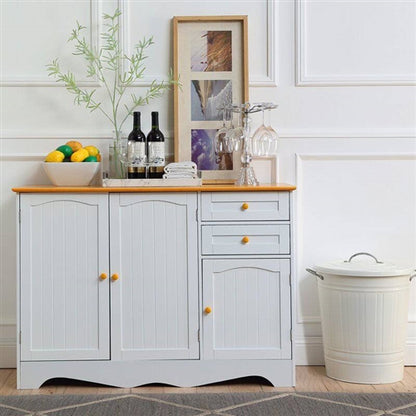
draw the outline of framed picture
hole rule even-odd
[[[174,88],[174,127],[175,161],[191,160],[196,163],[204,181],[218,181],[231,182],[237,178],[240,167],[240,155],[236,153],[226,153],[219,150],[217,132],[223,125],[223,112],[220,108],[228,104],[248,102],[247,16],[178,16],[173,18],[174,62],[174,76],[179,79],[181,85]]]

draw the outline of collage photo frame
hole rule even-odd
[[[232,182],[237,176],[241,165],[240,156],[237,152],[227,153],[219,151],[215,144],[215,136],[224,123],[223,112],[220,108],[224,106],[248,101],[247,16],[175,16],[173,20],[174,62],[174,77],[179,80],[179,84],[174,87],[174,127],[175,161],[191,160],[195,162],[204,182]]]

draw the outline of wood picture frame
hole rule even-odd
[[[214,138],[216,133],[223,125],[223,114],[218,108],[222,105],[248,102],[248,18],[242,15],[234,16],[173,16],[173,37],[174,77],[180,81],[180,85],[174,85],[174,161],[193,160],[197,165],[204,182],[233,182],[238,175],[241,163],[239,153],[227,154],[215,152]]]

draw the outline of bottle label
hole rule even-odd
[[[129,163],[133,163],[134,157],[134,143],[133,141],[129,141],[127,144],[127,160]]]
[[[146,161],[145,143],[143,142],[129,141],[128,144],[127,155],[127,159],[130,164],[139,165],[144,165]]]
[[[165,147],[164,142],[148,142],[149,148],[149,163],[154,166],[164,166],[165,164]]]
[[[143,142],[135,142],[134,147],[134,156],[135,164],[143,164],[146,162],[146,158],[145,143]]]

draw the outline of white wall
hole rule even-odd
[[[295,194],[297,262],[297,325],[295,332],[297,363],[323,363],[322,344],[316,282],[304,271],[305,267],[327,259],[344,258],[357,251],[370,251],[380,258],[416,266],[416,105],[415,101],[416,65],[415,2],[397,0],[385,1],[293,1],[201,1],[123,1],[125,44],[135,43],[145,35],[154,35],[155,44],[150,52],[147,76],[161,78],[166,74],[172,59],[170,18],[175,15],[248,14],[249,18],[250,93],[251,101],[274,101],[280,105],[273,115],[274,125],[281,135],[278,176],[280,181],[296,183],[298,188]],[[14,366],[15,332],[15,216],[13,186],[48,183],[38,163],[48,151],[71,138],[98,145],[102,149],[107,148],[112,131],[99,115],[74,106],[68,93],[46,76],[45,64],[58,55],[75,70],[66,39],[76,19],[93,27],[89,37],[96,40],[101,13],[115,9],[116,1],[88,1],[30,2],[18,0],[1,3],[1,135],[0,146],[1,172],[0,367]],[[166,96],[145,108],[143,117],[145,130],[149,128],[149,112],[158,109],[161,113],[161,127],[171,135],[173,129],[172,96]],[[412,285],[407,363],[416,365],[416,281]]]

